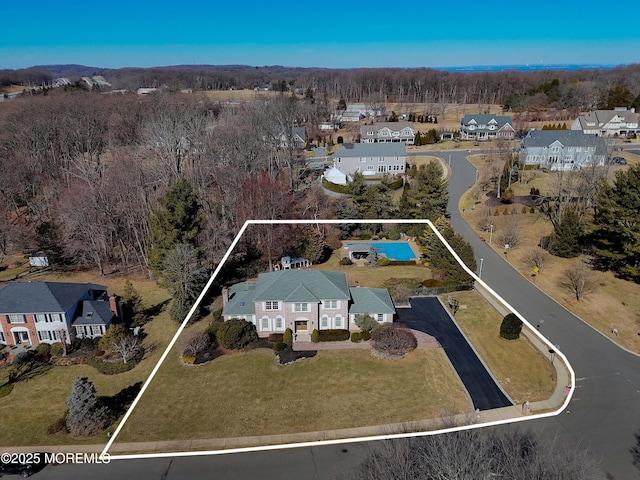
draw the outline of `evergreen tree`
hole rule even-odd
[[[594,218],[596,229],[593,236],[595,253],[601,265],[616,272],[619,276],[640,282],[640,165],[635,165],[624,171],[617,172],[613,187],[604,181],[600,186],[597,201],[597,206]]]
[[[393,192],[391,188],[393,181],[389,175],[385,174],[378,184],[374,184],[367,187],[364,196],[364,201],[360,206],[361,212],[364,218],[369,219],[390,219],[394,214],[395,209],[392,196]]]
[[[307,229],[304,235],[302,245],[302,257],[313,263],[317,263],[324,258],[324,253],[327,248],[324,237],[319,231],[312,227]]]
[[[581,251],[580,245],[583,232],[582,226],[578,215],[575,208],[566,208],[563,212],[560,222],[555,225],[552,240],[552,253],[557,256],[565,258],[571,258],[579,255]]]
[[[421,218],[434,220],[445,214],[448,202],[448,194],[445,182],[442,177],[443,172],[441,167],[437,163],[431,162],[418,170],[415,180],[415,184],[407,191],[406,200],[408,205],[406,218]]]
[[[625,82],[619,81],[612,85],[607,93],[605,109],[613,109],[617,107],[629,107],[633,101],[633,98],[631,90]]]
[[[149,220],[150,233],[149,268],[157,273],[161,273],[164,268],[164,262],[167,252],[179,243],[195,245],[197,236],[204,224],[204,220],[200,213],[200,207],[196,195],[188,181],[184,177],[180,177],[158,201],[160,205],[158,209],[153,212]]]
[[[96,389],[87,377],[76,377],[72,386],[71,393],[67,399],[67,405],[68,411],[66,417],[66,425],[71,435],[75,437],[85,437],[92,436],[104,430],[111,422],[111,415],[107,406],[98,398]]]
[[[125,321],[131,322],[132,325],[139,325],[145,322],[144,308],[145,310],[144,303],[141,296],[130,281],[126,279],[121,297],[124,317],[125,317]]]

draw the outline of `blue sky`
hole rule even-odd
[[[311,67],[440,67],[474,65],[555,64],[626,64],[640,62],[640,30],[634,24],[634,16],[614,7],[607,11],[607,4],[569,1],[505,2],[479,2],[476,8],[473,2],[414,2],[370,1],[310,2],[283,0],[273,2],[198,0],[140,2],[116,0],[101,2],[61,0],[53,1],[35,0],[31,2],[11,2],[2,8],[2,26],[0,30],[0,68],[23,68],[35,65],[72,63],[111,68],[134,66],[142,67],[183,64],[218,64],[277,65]]]

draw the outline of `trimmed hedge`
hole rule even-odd
[[[269,343],[274,344],[278,342],[283,342],[283,337],[284,337],[283,333],[270,333],[268,337],[268,341]]]
[[[242,349],[258,342],[258,336],[256,328],[253,324],[242,319],[233,318],[221,324],[217,334],[217,338],[219,343],[223,348],[233,350]]]
[[[353,261],[348,257],[342,257],[340,261],[340,265],[346,266],[351,265],[353,265]]]
[[[289,328],[287,328],[284,333],[283,336],[283,340],[281,341],[287,345],[292,345],[293,343],[293,331]]]
[[[523,323],[514,313],[510,313],[504,317],[500,327],[500,336],[508,340],[518,339],[520,335],[522,328]]]
[[[379,257],[377,261],[377,265],[381,267],[386,266],[388,266],[392,264],[392,262],[389,258],[385,257]]]
[[[196,359],[195,356],[183,355],[182,356],[182,361],[187,364],[193,365],[194,364]]]
[[[132,369],[136,366],[138,362],[134,360],[129,360],[126,364],[122,361],[114,362],[108,362],[101,360],[93,358],[88,358],[84,363],[88,365],[92,366],[97,369],[101,373],[107,375],[113,375],[126,372]]]
[[[427,288],[438,288],[443,286],[443,282],[439,280],[431,278],[427,279],[424,279],[423,286]]]
[[[333,183],[329,181],[325,178],[323,176],[322,181],[322,186],[328,190],[338,193],[342,194],[346,194],[347,193],[346,188],[344,185],[340,185]]]
[[[350,337],[350,341],[354,343],[357,343],[361,341],[362,340],[362,336],[360,332],[352,332]]]
[[[280,352],[286,349],[288,345],[284,342],[280,341],[276,342],[275,341],[273,348],[275,352]]]
[[[319,332],[316,328],[312,331],[311,338],[311,342],[313,343],[317,343],[320,341],[320,337]]]
[[[363,341],[367,341],[371,339],[371,333],[367,331],[362,331],[361,333],[361,337]]]
[[[345,341],[350,339],[350,334],[349,330],[343,329],[331,329],[327,330],[319,330],[319,341],[323,342],[332,341]]]

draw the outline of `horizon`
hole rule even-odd
[[[151,6],[116,0],[96,7],[80,8],[70,0],[59,0],[53,8],[23,8],[13,4],[4,9],[7,21],[0,36],[0,69],[21,69],[41,65],[100,65],[101,69],[138,68],[184,65],[238,65],[257,66],[274,65],[307,68],[426,68],[443,69],[502,66],[604,65],[613,66],[637,63],[640,41],[630,16],[619,18],[613,9],[580,9],[544,0],[519,10],[494,8],[488,11],[465,9],[450,13],[447,5],[431,5],[427,7],[391,8],[379,0],[368,2],[365,7],[358,2],[343,2],[341,11],[327,9],[304,11],[296,1],[284,0],[275,8],[264,8],[260,3],[244,5],[241,12],[228,5],[207,5],[192,1],[183,2],[179,8],[167,0],[159,0]],[[593,28],[589,25],[612,25],[616,28]]]

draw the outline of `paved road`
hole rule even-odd
[[[462,220],[457,207],[458,199],[475,180],[475,168],[464,159],[466,152],[457,152],[452,155],[451,165],[453,173],[449,183],[451,223],[455,230],[464,236],[473,246],[477,260],[484,258],[482,278],[510,303],[534,325],[543,320],[541,332],[567,356],[576,373],[577,381],[576,392],[566,414],[542,421],[531,421],[532,426],[545,429],[558,435],[580,441],[589,447],[596,456],[602,459],[602,467],[617,479],[629,479],[640,478],[640,472],[633,466],[629,450],[635,444],[634,433],[640,429],[640,358],[624,351],[560,306],[535,287],[532,283],[509,266],[500,253],[495,252]]]
[[[484,410],[499,408],[512,405],[511,401],[507,398],[457,327],[446,312],[437,298],[431,297],[411,299],[411,309],[397,309],[399,322],[411,328],[428,334],[436,338],[444,350],[470,396],[475,409]]]

